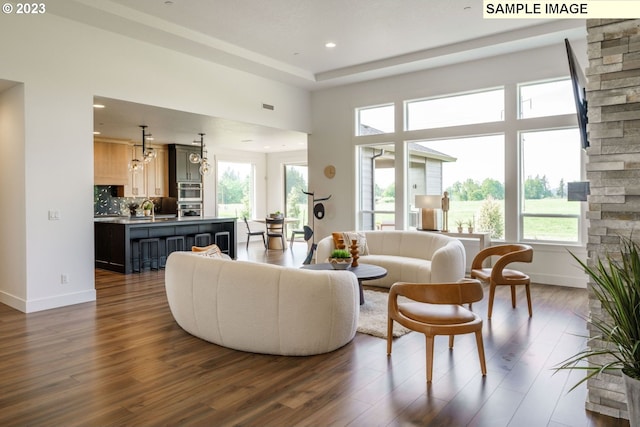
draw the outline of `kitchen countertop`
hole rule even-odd
[[[189,223],[220,221],[228,221],[236,218],[205,217],[193,216],[186,216],[179,218],[172,216],[156,215],[155,219],[151,219],[150,217],[137,217],[115,216],[98,216],[94,217],[94,222],[110,223],[114,224],[133,225],[147,225],[156,224],[160,225],[163,224],[168,225],[178,223],[182,224]]]

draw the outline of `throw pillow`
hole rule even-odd
[[[341,239],[346,248],[348,251],[351,245],[354,240],[357,240],[358,244],[357,244],[359,255],[368,255],[369,253],[366,238],[364,233],[354,231],[350,232],[333,232],[332,235],[334,243],[334,247],[338,247]]]
[[[342,233],[345,244],[347,249],[349,249],[354,241],[356,241],[359,255],[368,255],[369,252],[365,235],[363,233],[352,231],[354,232],[346,232]]]
[[[222,252],[218,246],[214,244],[204,247],[192,246],[192,252],[197,253],[198,255],[210,257],[215,258],[230,259],[230,257]]]
[[[335,249],[340,249],[340,244],[341,244],[345,245],[345,249],[347,245],[342,232],[333,232],[332,235]]]

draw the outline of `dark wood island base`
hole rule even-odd
[[[237,239],[237,233],[236,218],[194,217],[196,218],[183,217],[181,218],[133,219],[125,218],[114,218],[96,219],[94,224],[95,242],[95,267],[126,274],[133,273],[134,267],[133,244],[141,239],[158,239],[158,259],[166,259],[166,238],[176,236],[183,236],[185,240],[184,250],[190,250],[194,243],[194,236],[198,234],[211,234],[211,243],[215,243],[215,233],[229,232],[228,239],[224,237],[221,247],[231,258],[236,259]],[[160,261],[154,267],[161,267]]]

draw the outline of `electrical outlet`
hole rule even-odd
[[[69,282],[69,278],[67,274],[63,273],[62,275],[61,273],[61,279],[60,277],[61,284],[68,284]]]
[[[48,219],[51,220],[60,220],[60,211],[58,210],[49,210],[48,213]]]

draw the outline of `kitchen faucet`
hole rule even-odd
[[[143,210],[145,205],[148,201],[151,205],[151,217],[152,221],[155,221],[155,206],[154,202],[150,199],[145,199],[141,204]]]

